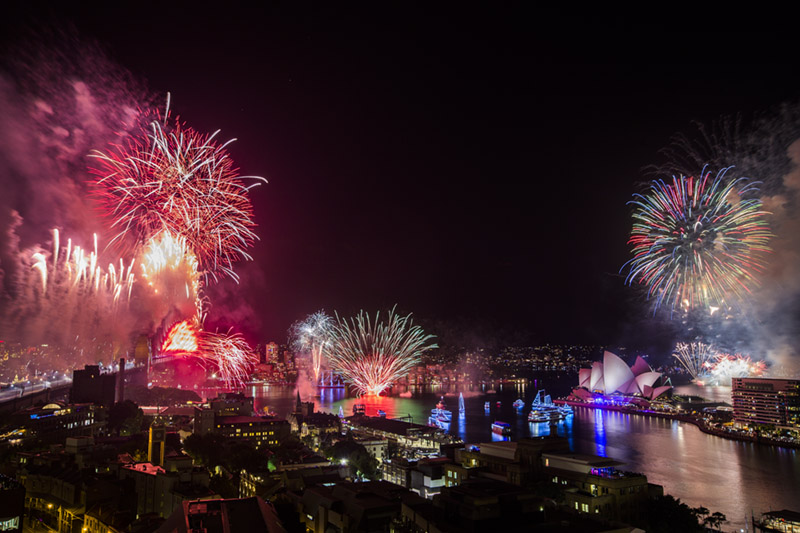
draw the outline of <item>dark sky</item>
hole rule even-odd
[[[255,264],[241,265],[242,283],[233,297],[213,296],[212,320],[224,323],[234,307],[252,308],[254,317],[242,326],[255,338],[283,340],[291,323],[318,309],[345,313],[397,306],[430,326],[482,335],[488,332],[547,341],[616,343],[643,340],[634,320],[644,312],[618,272],[626,259],[630,217],[626,201],[673,132],[691,130],[690,120],[710,121],[722,114],[751,113],[799,96],[800,72],[796,61],[784,61],[796,48],[772,33],[748,34],[747,44],[737,38],[737,29],[687,30],[615,20],[574,19],[507,7],[468,12],[395,4],[395,10],[346,12],[333,8],[289,12],[282,8],[235,9],[188,4],[128,9],[107,3],[85,7],[17,8],[2,26],[9,36],[24,22],[54,19],[93,40],[158,95],[171,91],[173,108],[192,127],[239,139],[230,150],[242,173],[264,176],[270,181],[252,194],[261,240],[254,248]]]

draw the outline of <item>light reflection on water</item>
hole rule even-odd
[[[705,434],[692,425],[670,420],[651,418],[586,408],[575,408],[575,415],[556,425],[557,434],[566,437],[575,452],[608,456],[624,463],[619,469],[644,473],[650,482],[662,485],[666,491],[692,507],[702,506],[724,513],[729,521],[723,529],[745,528],[745,514],[784,509],[800,510],[800,451],[728,440]],[[458,395],[447,395],[443,398],[454,415],[448,431],[469,444],[503,439],[491,432],[490,425],[496,420],[510,423],[514,431],[512,438],[549,435],[552,429],[546,424],[527,423],[527,415],[537,387],[532,382],[524,392],[519,387],[509,386],[493,395],[465,395],[466,415],[458,416]],[[378,409],[384,410],[389,418],[410,416],[414,423],[424,424],[442,394],[416,393],[411,397],[347,398],[342,390],[329,390],[314,400],[318,409],[336,413],[341,405],[346,416],[351,415],[353,403],[365,403],[368,415],[376,415]],[[255,397],[256,408],[268,407],[283,417],[295,407],[296,393],[292,387],[248,388],[247,393]],[[519,416],[511,404],[518,398],[525,400],[526,405]],[[487,415],[483,406],[485,401],[490,401],[490,411]],[[555,397],[565,392],[547,390]],[[723,397],[726,390],[717,390],[716,395]]]

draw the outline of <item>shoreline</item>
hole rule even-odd
[[[571,400],[557,399],[552,403],[591,409],[601,409],[620,412],[628,414],[667,419],[690,423],[696,426],[701,432],[723,438],[745,442],[794,449],[800,449],[800,443],[781,441],[761,436],[757,434],[753,435],[743,435],[715,428],[710,428],[703,424],[702,420],[690,415],[675,414],[658,411],[645,410],[621,406],[609,405],[600,405]]]

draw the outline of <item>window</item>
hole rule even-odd
[[[582,504],[581,505],[581,510],[588,513],[589,512],[589,508],[588,504],[584,503]]]

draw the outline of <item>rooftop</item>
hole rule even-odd
[[[541,457],[571,463],[580,466],[585,466],[593,468],[606,468],[619,466],[626,463],[621,462],[605,457],[593,455],[571,453],[567,454],[555,453],[543,453]]]
[[[245,424],[249,423],[256,424],[278,422],[282,422],[285,420],[275,417],[265,417],[243,416],[225,416],[217,419],[218,424]]]
[[[382,417],[372,417],[361,415],[357,415],[346,418],[354,425],[394,434],[405,435],[415,432],[430,433],[434,433],[440,430],[428,426],[401,421],[402,420],[389,419]]]
[[[144,462],[146,463],[140,463],[126,464],[121,467],[133,471],[141,472],[152,475],[163,474],[166,472],[162,467],[150,464],[152,463]]]

